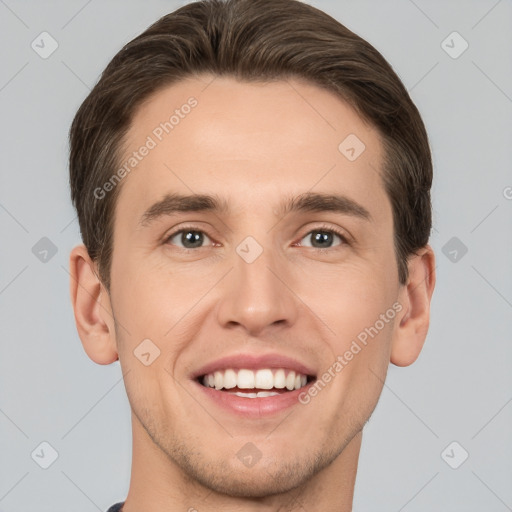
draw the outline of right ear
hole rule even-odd
[[[115,332],[115,326],[109,294],[98,276],[96,265],[90,258],[86,247],[82,244],[72,249],[70,256],[70,292],[77,330],[85,351],[91,360],[99,364],[106,365],[118,360],[118,356]]]

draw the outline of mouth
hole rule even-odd
[[[192,377],[195,382],[205,396],[212,400],[215,404],[247,418],[257,418],[276,413],[299,403],[299,396],[316,381],[316,375],[307,367],[291,359],[275,355],[269,355],[264,357],[239,355],[221,360],[206,366]]]
[[[266,398],[301,389],[314,380],[314,376],[304,374],[285,368],[273,369],[269,368],[259,369],[255,371],[250,369],[238,369],[230,368],[225,370],[212,372],[199,377],[197,381],[205,387],[228,393],[240,397],[253,399],[256,398]]]

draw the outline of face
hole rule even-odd
[[[196,481],[217,491],[234,495],[261,496],[289,490],[311,479],[335,460],[368,420],[377,402],[390,358],[391,343],[397,326],[400,292],[393,242],[392,210],[381,180],[382,147],[377,132],[332,93],[303,82],[241,83],[229,78],[200,77],[180,82],[156,93],[137,111],[127,138],[123,163],[135,154],[138,162],[122,180],[115,214],[110,303],[114,319],[118,353],[133,414],[135,440]]]

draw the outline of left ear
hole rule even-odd
[[[400,316],[397,315],[391,350],[390,362],[397,366],[408,366],[416,360],[420,353],[427,335],[430,318],[430,305],[436,279],[435,272],[435,256],[431,247],[427,245],[410,257],[408,262],[409,276],[406,284],[401,287],[399,294],[399,302],[403,308]]]

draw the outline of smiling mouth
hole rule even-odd
[[[315,380],[315,376],[302,374],[285,368],[274,369],[266,368],[257,370],[228,368],[230,369],[221,370],[206,374],[198,377],[197,381],[205,387],[247,398],[262,398],[275,396],[293,391],[298,390]]]

